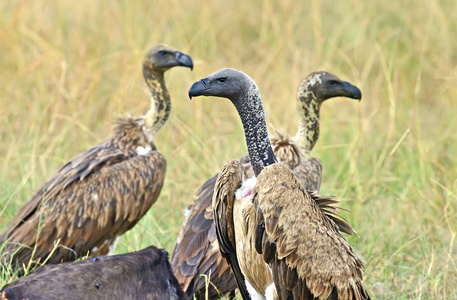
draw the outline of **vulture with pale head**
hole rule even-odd
[[[113,134],[110,138],[76,156],[59,169],[35,194],[19,211],[0,236],[1,262],[13,261],[13,268],[28,265],[29,261],[45,263],[56,263],[73,260],[84,255],[94,256],[113,252],[118,237],[133,227],[145,214],[158,198],[163,185],[166,169],[166,158],[157,150],[153,140],[155,135],[162,127],[168,119],[171,107],[170,98],[164,79],[164,72],[171,68],[178,66],[193,68],[192,59],[187,55],[169,46],[159,44],[150,49],[146,55],[143,64],[143,75],[151,94],[151,107],[145,116],[133,118],[127,117],[119,118]],[[52,250],[57,242],[59,247]]]
[[[220,254],[213,219],[213,214],[211,206],[212,197],[218,173],[205,182],[194,197],[194,201],[181,228],[178,239],[171,256],[171,264],[178,280],[189,297],[194,294],[199,299],[205,299],[208,292],[208,299],[216,299],[222,294],[233,293],[236,287],[236,281],[230,268]],[[297,94],[298,128],[295,138],[290,138],[278,132],[270,140],[275,156],[289,167],[307,191],[319,191],[322,174],[322,165],[317,158],[306,158],[315,145],[319,136],[319,117],[321,104],[326,100],[337,97],[344,97],[359,100],[361,99],[361,91],[355,86],[328,72],[320,71],[311,73],[300,83]],[[314,199],[320,208],[331,216],[337,214],[333,205],[336,201],[331,199]],[[252,176],[253,172],[249,157],[246,155],[239,159],[246,173]],[[349,234],[353,233],[352,228],[348,226],[338,218],[333,218],[341,231]],[[207,279],[211,280],[210,285]]]
[[[278,162],[270,143],[265,115],[259,91],[254,81],[244,73],[233,69],[222,69],[193,84],[189,91],[189,97],[204,96],[226,97],[233,103],[242,121],[246,142],[254,176],[250,176],[245,172],[242,164],[237,160],[231,160],[224,165],[217,178],[212,203],[215,230],[221,252],[233,270],[240,292],[244,299],[370,299],[362,283],[363,260],[342,236],[340,228],[334,220],[338,219],[345,227],[352,228],[336,214],[328,213],[318,206],[317,201],[332,202],[331,198],[319,196],[314,192],[308,192],[288,166]]]

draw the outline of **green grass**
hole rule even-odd
[[[173,103],[173,113],[168,123],[157,136],[156,143],[168,161],[167,177],[159,200],[135,228],[122,237],[117,249],[118,253],[140,249],[152,244],[172,251],[183,217],[180,211],[189,204],[197,188],[229,159],[238,157],[246,152],[241,125],[234,109],[228,101],[217,99],[187,99],[187,88],[195,81],[222,67],[233,67],[245,71],[259,84],[268,119],[278,129],[293,134],[296,128],[295,94],[300,80],[313,70],[325,69],[359,86],[364,94],[360,104],[343,98],[323,104],[321,137],[312,155],[320,158],[325,166],[322,193],[336,195],[352,213],[345,215],[361,237],[350,237],[349,241],[367,262],[364,281],[374,299],[457,299],[457,248],[455,244],[457,221],[457,119],[455,115],[457,108],[457,8],[453,1],[363,1],[359,0],[339,1],[171,1],[58,1],[51,5],[43,1],[0,1],[0,191],[0,230],[4,229],[21,205],[67,160],[110,135],[111,123],[117,115],[141,115],[148,110],[149,100],[141,72],[141,60],[150,46],[163,41],[191,55],[195,63],[194,73],[179,67],[167,73],[166,78]]]

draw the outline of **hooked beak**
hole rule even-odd
[[[192,97],[200,96],[205,95],[205,91],[207,91],[207,86],[208,80],[209,79],[205,78],[198,81],[193,84],[192,85],[189,90],[188,93],[190,100],[192,100]]]
[[[190,56],[178,51],[176,51],[175,54],[175,58],[177,62],[178,62],[180,66],[189,67],[192,71],[193,69],[193,62]]]
[[[362,94],[359,88],[355,86],[350,83],[345,81],[344,83],[343,81],[344,89],[346,93],[345,97],[346,97],[359,100],[361,102]]]

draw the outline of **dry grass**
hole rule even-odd
[[[110,135],[111,121],[119,114],[140,115],[147,110],[149,103],[140,68],[142,58],[148,48],[159,42],[166,42],[191,55],[195,62],[194,72],[176,68],[166,75],[173,102],[173,114],[167,125],[157,136],[157,144],[168,160],[168,174],[160,199],[141,222],[121,239],[117,252],[137,250],[152,244],[172,250],[182,219],[181,210],[189,204],[196,189],[227,160],[245,153],[242,129],[234,109],[228,101],[203,99],[187,100],[187,90],[191,83],[222,67],[239,68],[252,76],[260,86],[269,120],[278,129],[295,133],[295,92],[300,80],[313,70],[326,69],[358,85],[364,92],[360,105],[345,99],[330,101],[323,106],[321,138],[313,154],[322,160],[325,168],[322,192],[336,195],[353,214],[345,214],[360,235],[349,241],[366,260],[365,284],[375,299],[457,299],[457,249],[455,243],[457,220],[457,119],[455,115],[457,108],[457,8],[452,1],[360,1],[222,1],[111,1],[58,1],[51,4],[44,1],[0,1],[0,177],[0,229],[4,229],[17,210],[59,166],[75,155]]]

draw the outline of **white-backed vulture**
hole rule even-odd
[[[327,201],[325,197],[319,196],[313,192],[308,193],[287,165],[278,162],[273,152],[268,135],[268,130],[259,91],[254,81],[244,73],[233,69],[222,69],[193,84],[189,90],[189,97],[204,96],[212,96],[228,98],[234,105],[242,121],[250,160],[255,176],[248,178],[241,163],[237,160],[228,161],[220,172],[216,182],[212,203],[216,233],[222,255],[227,259],[234,273],[240,292],[244,299],[370,299],[362,284],[362,274],[364,262],[342,236],[339,228],[333,220],[338,217],[331,218],[318,206],[313,198]]]
[[[197,192],[192,205],[181,228],[178,239],[171,256],[171,264],[177,278],[189,298],[194,294],[199,299],[205,299],[206,291],[209,299],[217,299],[220,294],[232,293],[236,287],[236,282],[229,266],[221,256],[215,230],[211,205],[214,188],[218,173],[204,183]],[[321,104],[326,100],[336,97],[344,97],[361,100],[361,91],[349,82],[345,82],[329,72],[320,71],[312,73],[302,80],[297,91],[298,130],[294,139],[278,133],[270,138],[274,153],[282,163],[287,164],[308,191],[319,191],[322,173],[322,166],[318,158],[310,158],[304,162],[305,157],[313,148],[319,138],[319,116]],[[246,173],[252,175],[253,173],[248,154],[239,159]],[[323,209],[333,211],[331,207],[332,202],[318,201],[318,205]],[[352,230],[343,223],[339,223],[339,219],[335,219],[342,231],[351,234]],[[208,284],[204,276],[208,277],[212,284]]]
[[[20,300],[24,299],[43,300],[76,299],[87,300],[139,299],[160,300],[166,299],[175,300],[185,300],[185,295],[173,274],[167,258],[168,255],[166,251],[151,246],[140,251],[118,255],[108,256],[97,256],[93,258],[75,262],[67,262],[60,264],[41,266],[31,273],[4,287],[0,292],[0,300]]]
[[[193,63],[190,57],[168,46],[160,44],[150,49],[146,55],[143,64],[143,75],[151,94],[151,107],[145,116],[133,118],[123,117],[118,120],[112,136],[99,144],[74,157],[56,172],[19,211],[9,224],[6,230],[0,237],[0,243],[4,243],[0,261],[5,264],[13,257],[13,268],[28,264],[29,260],[51,263],[74,260],[83,255],[103,255],[114,249],[117,238],[136,224],[156,201],[162,188],[166,170],[166,161],[164,156],[157,150],[153,140],[156,133],[162,128],[169,116],[171,107],[170,98],[164,79],[164,72],[173,67],[178,66],[193,68]],[[57,240],[61,245],[49,256]]]

